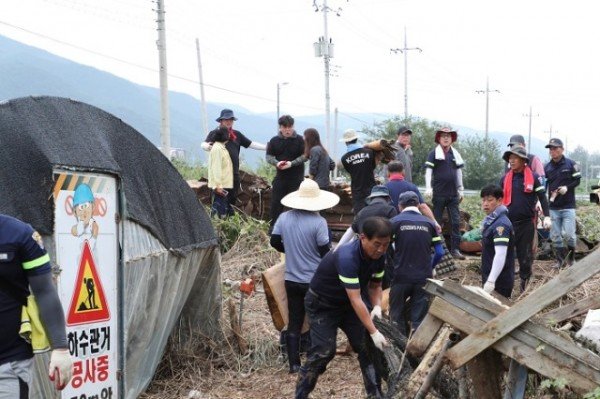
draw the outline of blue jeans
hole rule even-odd
[[[409,316],[412,331],[417,329],[427,313],[429,301],[429,294],[423,289],[424,283],[395,283],[393,282],[390,289],[390,319],[404,336],[408,337],[407,322],[407,316]]]
[[[436,196],[435,193],[432,199],[434,209],[433,210],[434,216],[439,225],[443,226],[443,212],[446,207],[448,211],[448,215],[451,226],[451,250],[459,250],[460,240],[461,242],[460,229],[460,217],[459,206],[460,196]]]
[[[575,209],[564,209],[556,210],[550,209],[550,215],[552,223],[550,235],[554,248],[565,248],[565,240],[568,247],[574,248],[576,245],[576,222]]]
[[[218,215],[219,219],[224,217],[233,215],[233,209],[229,201],[228,196],[221,196],[217,194],[213,190],[212,197],[213,200],[211,208],[211,216]]]

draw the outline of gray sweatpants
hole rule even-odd
[[[33,358],[30,359],[10,362],[0,365],[0,399],[28,399],[28,394],[29,386],[31,382],[32,374],[32,370]]]

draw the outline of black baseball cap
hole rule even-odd
[[[406,134],[412,135],[412,130],[406,126],[401,126],[398,128],[397,135]]]
[[[563,143],[560,139],[556,138],[551,138],[549,142],[545,147],[546,148],[559,147],[563,148]]]

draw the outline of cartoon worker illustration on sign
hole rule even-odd
[[[73,236],[78,237],[83,241],[87,240],[90,247],[95,254],[95,245],[99,230],[99,226],[93,217],[94,203],[94,196],[90,187],[86,184],[82,183],[74,190],[73,203],[74,213],[77,219],[77,223],[72,227],[71,232]]]

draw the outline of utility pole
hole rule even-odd
[[[530,150],[531,150],[531,139],[532,121],[532,117],[535,116],[539,116],[539,114],[533,115],[532,112],[532,108],[530,105],[530,109],[528,114],[524,114],[522,115],[529,118],[529,127],[528,140],[527,149]]]
[[[277,85],[277,120],[279,120],[280,114],[280,94],[281,86],[287,85],[289,83],[287,82],[278,82]]]
[[[414,47],[410,48],[407,45],[407,40],[406,25],[404,28],[404,48],[393,48],[389,50],[396,55],[399,52],[404,54],[404,114],[404,118],[405,122],[408,121],[408,80],[407,76],[408,76],[407,70],[408,66],[408,60],[407,56],[409,50],[417,50],[422,53],[422,49],[418,47]]]
[[[552,125],[550,125],[550,127],[548,131],[544,131],[544,133],[548,133],[549,135],[549,141],[553,136],[553,129]],[[554,133],[558,133],[556,132],[554,132]]]
[[[323,12],[324,26],[324,36],[320,37],[318,41],[314,43],[315,57],[323,57],[324,63],[325,89],[325,126],[326,130],[325,134],[329,149],[332,148],[330,129],[330,89],[329,85],[330,71],[330,58],[333,58],[333,44],[331,39],[328,34],[328,11],[334,11],[339,16],[341,11],[341,7],[336,10],[331,10],[327,5],[327,0],[323,0],[323,4],[320,8],[316,3],[316,0],[313,0],[313,6],[316,12],[321,11]]]
[[[486,105],[485,126],[485,137],[486,141],[488,139],[489,125],[489,93],[492,92],[500,93],[500,91],[495,89],[490,91],[489,86],[489,77],[487,77],[486,80],[486,89],[484,90],[476,90],[476,93],[485,93],[486,95]]]
[[[200,39],[196,38],[197,60],[198,66],[199,80],[201,99],[201,107],[203,123],[203,129],[205,137],[208,136],[208,126],[207,113],[206,100],[205,96],[204,87],[202,67],[200,51],[199,40]]]
[[[157,26],[158,36],[157,45],[159,56],[159,69],[160,87],[161,109],[161,150],[166,157],[170,160],[170,152],[171,148],[170,141],[170,129],[169,106],[168,89],[167,68],[166,45],[166,30],[165,21],[164,0],[157,0]]]
[[[334,112],[334,123],[333,144],[333,155],[332,159],[334,160],[335,164],[333,175],[334,178],[337,178],[338,174],[337,161],[337,156],[338,134],[338,116],[339,112],[337,107],[335,107]]]

